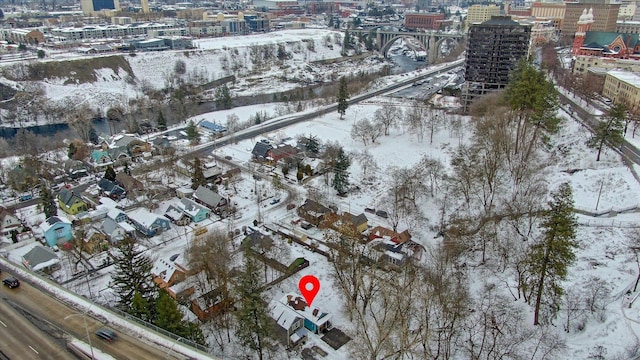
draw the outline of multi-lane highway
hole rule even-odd
[[[32,318],[9,300],[4,298],[0,300],[0,360],[15,359],[35,359],[68,360],[76,359],[73,355],[66,350],[66,341],[62,332],[55,332],[47,333],[30,321],[39,322],[40,327],[47,325],[40,320]],[[5,288],[3,292],[13,291]]]
[[[0,353],[0,359],[75,359],[65,349],[65,337],[71,336],[87,343],[91,342],[93,347],[117,359],[176,359],[177,353],[156,344],[151,344],[141,341],[140,336],[129,336],[125,330],[116,327],[108,323],[108,319],[97,319],[90,316],[86,316],[25,281],[19,287],[12,290],[6,287],[0,287],[0,346],[5,358]],[[95,331],[102,327],[108,327],[115,330],[120,337],[113,343],[107,343],[94,335]],[[167,338],[166,345],[171,346],[173,340]],[[3,270],[1,277],[7,277]]]

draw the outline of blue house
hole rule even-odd
[[[287,307],[295,311],[298,315],[304,319],[303,324],[305,328],[313,333],[318,334],[324,333],[334,327],[330,321],[331,317],[328,313],[324,312],[319,309],[314,307],[310,307],[302,297],[296,294],[289,293],[281,298],[280,302]]]
[[[112,199],[117,200],[124,198],[126,192],[124,188],[123,188],[115,182],[107,179],[103,177],[99,180],[97,184],[105,196],[106,195]]]
[[[191,222],[198,223],[208,218],[212,211],[206,207],[201,205],[190,199],[186,198],[182,198],[179,203],[171,205],[167,210],[165,216],[169,218],[179,225],[185,225]]]
[[[149,237],[157,235],[170,228],[170,221],[166,217],[155,214],[143,208],[139,208],[128,213],[128,216],[133,226],[140,232]]]
[[[210,122],[211,121],[204,121],[200,122],[200,126],[205,129],[216,135],[220,135],[227,131],[227,128],[221,125]]]
[[[62,245],[72,239],[72,231],[71,222],[67,219],[63,217],[54,216],[47,219],[41,223],[39,227],[43,231],[44,237],[47,243],[50,247]]]

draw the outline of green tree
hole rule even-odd
[[[199,144],[200,140],[200,138],[198,130],[194,122],[191,119],[185,129],[185,131],[189,140],[191,144]]]
[[[174,334],[203,345],[205,344],[204,337],[200,328],[197,324],[183,320],[184,315],[178,307],[178,302],[169,295],[167,291],[159,288],[157,300],[155,304],[155,315],[153,323],[157,326]]]
[[[527,160],[532,150],[537,145],[542,130],[552,133],[557,132],[559,120],[556,116],[559,104],[558,96],[553,83],[548,80],[544,71],[536,69],[533,65],[522,58],[516,69],[512,72],[510,81],[504,94],[509,107],[516,112],[516,138],[514,151],[517,155],[520,151],[525,151],[524,161]]]
[[[608,143],[613,147],[617,147],[621,146],[624,140],[624,127],[626,112],[625,106],[622,104],[614,104],[605,117],[604,120],[600,121],[594,126],[592,135],[587,144],[589,147],[597,149],[597,157],[596,161],[600,161],[601,152],[605,144]]]
[[[311,135],[311,133],[307,139],[306,137],[306,140],[305,149],[309,152],[314,155],[317,155],[319,152],[320,144],[318,140],[317,136]]]
[[[109,165],[106,169],[103,177],[111,181],[115,181],[116,179],[116,173],[112,166]]]
[[[137,291],[144,299],[149,300],[154,292],[154,286],[151,279],[151,271],[153,264],[151,258],[146,255],[143,248],[139,246],[134,238],[130,237],[126,237],[120,241],[117,247],[111,254],[114,264],[114,270],[111,280],[111,287],[118,298],[117,303],[118,308],[124,311],[129,310],[133,302],[133,297]]]
[[[127,313],[139,319],[149,322],[153,320],[153,313],[151,309],[150,301],[142,296],[138,291],[135,291],[132,300],[131,306],[127,309]]]
[[[42,204],[43,213],[45,214],[45,218],[50,218],[48,217],[56,216],[58,212],[58,209],[56,205],[54,196],[49,189],[44,183],[40,183],[40,196]]]
[[[167,130],[167,125],[166,120],[164,117],[162,110],[160,110],[156,121],[157,125],[157,127],[160,131],[164,131]]]
[[[68,154],[67,154],[70,159],[72,159],[75,154],[77,150],[74,142],[70,142],[68,148]]]
[[[215,104],[217,110],[230,109],[232,106],[232,101],[229,88],[226,84],[224,84],[216,89],[215,98]]]
[[[349,183],[349,174],[348,169],[350,165],[350,160],[342,148],[340,148],[335,166],[334,172],[333,187],[338,193],[340,195],[346,194]]]
[[[343,42],[342,55],[345,56],[347,55],[347,50],[351,48],[351,36],[348,30],[345,30],[344,39],[343,37]]]
[[[268,316],[267,308],[266,304],[262,298],[262,293],[264,289],[260,280],[261,279],[260,268],[246,250],[245,252],[243,269],[239,276],[235,290],[237,298],[237,310],[235,314],[237,321],[236,335],[241,344],[257,352],[260,360],[263,360],[263,349],[267,344],[267,339],[273,332],[272,326]]]
[[[192,168],[193,172],[192,179],[192,184],[191,186],[193,190],[197,189],[201,184],[203,187],[206,183],[206,178],[205,178],[202,166],[200,159],[196,157],[193,162]]]
[[[546,321],[550,321],[555,315],[559,309],[563,293],[562,282],[566,279],[569,267],[575,259],[574,249],[578,246],[575,240],[576,236],[577,222],[574,213],[572,190],[568,183],[563,183],[556,193],[552,193],[552,200],[548,203],[549,207],[545,212],[541,226],[543,231],[541,239],[532,245],[529,250],[529,255],[526,261],[527,268],[531,276],[524,282],[525,290],[534,295],[528,298],[528,301],[534,300],[534,325],[540,324],[542,310]]]
[[[342,119],[348,107],[348,100],[350,96],[348,90],[346,77],[341,77],[339,82],[338,97],[338,104],[337,109],[340,115],[340,119]]]
[[[43,59],[45,57],[45,53],[44,50],[40,49],[37,52],[37,56],[39,59]]]

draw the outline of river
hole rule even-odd
[[[399,74],[415,70],[425,65],[425,61],[416,61],[400,53],[393,53],[389,52],[389,58],[394,64],[392,71],[393,74]],[[126,129],[126,121],[120,121],[110,124],[103,118],[93,120],[93,126],[98,134],[108,134],[117,133]],[[51,136],[63,131],[70,130],[68,124],[64,123],[24,127],[23,129],[30,131],[37,135],[47,136]],[[273,94],[257,94],[252,96],[246,96],[233,99],[233,106],[235,107],[267,103],[273,102]],[[215,111],[215,102],[205,102],[198,105],[193,116]],[[20,128],[0,127],[0,138],[10,139],[14,137]],[[165,107],[163,111],[167,119],[172,119],[170,107]],[[317,94],[321,93],[322,87],[329,84],[318,85],[313,91]],[[176,122],[168,120],[168,126]],[[139,122],[144,119],[138,119]]]

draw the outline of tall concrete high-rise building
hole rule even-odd
[[[81,0],[81,6],[82,12],[86,15],[93,15],[97,12],[103,10],[116,10],[114,11],[120,10],[119,0]]]
[[[595,20],[592,29],[593,31],[610,32],[615,32],[618,15],[621,4],[615,0],[582,0],[578,2],[567,2],[566,5],[565,15],[561,30],[563,37],[573,37],[577,29],[577,24],[584,10],[593,9],[593,13]]]
[[[510,72],[515,69],[520,59],[527,56],[531,34],[531,25],[522,25],[514,21],[508,16],[495,16],[481,24],[470,25],[466,50],[465,73],[465,83],[462,96],[464,108],[466,112],[474,99],[481,96],[504,88],[508,85]]]
[[[148,0],[141,0],[141,4],[142,12],[146,14],[148,14],[150,11],[149,4]]]

